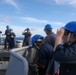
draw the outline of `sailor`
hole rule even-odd
[[[53,29],[51,25],[50,24],[46,24],[44,28],[45,34],[46,32],[45,42],[52,45],[54,47],[56,36],[56,34],[51,30]]]
[[[31,33],[29,28],[26,28],[22,33],[23,36],[24,34],[23,46],[27,46],[30,45],[30,40],[32,33]]]
[[[5,41],[4,44],[4,49],[7,49],[7,46],[9,46],[9,42],[10,34],[10,26],[8,25],[5,27],[8,29],[5,30],[5,34],[2,35],[6,35]]]
[[[54,51],[53,47],[50,45],[46,43],[44,43],[44,37],[38,34],[37,34],[33,36],[32,39],[32,46],[38,50],[38,55],[37,53],[38,57],[36,61],[35,59],[34,61],[37,65],[38,67],[38,71],[39,75],[45,75],[46,73],[47,68],[50,60],[52,59],[52,55]],[[53,72],[54,68],[54,63],[52,66],[52,70],[50,70],[51,75],[53,75],[54,70]]]
[[[14,33],[12,28],[10,28],[10,38],[9,49],[11,49],[15,48],[15,40],[14,40],[16,36],[15,33]]]
[[[55,49],[54,55],[53,55],[55,60],[59,62],[60,62],[60,64],[59,75],[76,75],[76,21],[72,21],[68,23],[64,26],[64,27],[58,30],[57,31],[57,35],[54,49]],[[62,40],[63,38],[63,43],[65,44],[62,44]]]

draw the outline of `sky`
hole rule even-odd
[[[51,24],[53,28],[53,32],[55,32],[56,34],[57,29],[58,29],[64,26],[69,22],[71,21],[75,21],[76,19],[76,0],[0,0],[0,29],[4,35],[5,29],[6,31],[6,26],[9,25],[10,27],[11,28],[12,28],[16,35],[17,36],[23,36],[22,33],[26,28],[30,28],[31,32],[32,32],[32,36],[36,34],[40,34],[41,35],[46,36],[45,31],[44,33],[44,28],[46,24]]]

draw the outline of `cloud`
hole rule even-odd
[[[46,35],[43,29],[43,27],[39,27],[35,26],[37,27],[33,27],[33,31],[31,28],[32,36],[36,34],[41,34],[39,35],[45,36]]]
[[[61,22],[50,22],[50,24],[58,26],[64,26],[65,24]]]
[[[5,16],[7,17],[3,18],[3,22],[6,24],[12,23],[11,22],[10,17],[9,16]]]
[[[22,17],[20,18],[26,22],[38,23],[48,23],[50,21],[44,20],[40,20],[35,18],[29,17]]]
[[[52,0],[33,0],[36,1],[38,3],[42,3],[49,4],[53,4],[54,1]]]
[[[76,0],[55,0],[56,4],[60,5],[63,4],[74,6],[76,6]]]
[[[19,5],[13,0],[4,0],[3,2],[11,5],[15,7],[17,9],[21,9],[17,6]]]
[[[49,24],[47,23],[51,24],[55,26],[55,25],[58,26],[56,25],[60,26],[63,26],[65,24],[61,22],[55,22],[54,20],[54,22],[46,20],[42,20],[30,17],[20,17],[21,20],[22,18],[22,22],[24,19],[24,22],[34,23],[38,23]]]

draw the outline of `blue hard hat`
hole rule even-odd
[[[10,31],[13,31],[12,27],[11,29],[10,27]]]
[[[46,24],[44,30],[51,29],[52,29],[52,26],[50,24]]]
[[[76,21],[72,21],[68,23],[67,23],[64,28],[65,29],[73,33],[76,33]]]
[[[7,25],[6,28],[9,28],[9,25]]]
[[[40,39],[44,37],[38,34],[37,34],[33,36],[31,42],[33,46],[35,42],[39,40],[37,39]]]

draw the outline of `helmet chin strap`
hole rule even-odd
[[[69,43],[70,38],[71,34],[72,33],[69,33],[67,39],[67,43]]]
[[[40,49],[36,44],[35,42],[34,44],[37,49]]]

